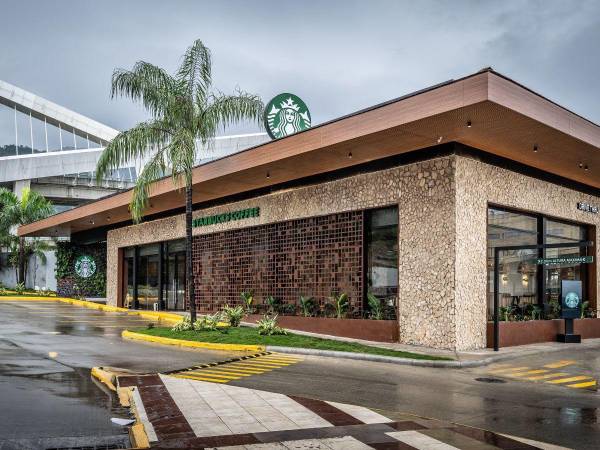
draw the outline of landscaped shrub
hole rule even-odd
[[[332,303],[335,309],[336,317],[339,319],[343,318],[347,311],[349,307],[349,301],[348,296],[345,292],[340,294],[333,294],[331,298],[332,299]]]
[[[259,335],[288,335],[287,331],[283,328],[277,325],[277,321],[278,315],[270,316],[265,315],[262,319],[257,322],[258,330]]]
[[[223,309],[223,312],[229,323],[231,327],[238,327],[241,321],[244,316],[244,308],[241,306],[230,307],[226,304]]]
[[[270,314],[274,314],[276,313],[281,302],[279,299],[272,296],[268,296],[265,300],[265,304],[267,308],[267,313]]]
[[[313,316],[315,310],[316,304],[315,299],[312,297],[304,296],[300,296],[300,306],[301,312],[304,317],[309,317]]]
[[[249,291],[240,293],[244,305],[245,305],[247,315],[248,314],[252,314],[253,310],[252,306],[254,301],[254,295],[252,290]]]
[[[382,303],[380,299],[371,293],[367,293],[367,298],[370,311],[370,317],[375,320],[382,320],[384,315],[384,308]]]
[[[190,331],[194,329],[194,327],[191,322],[191,318],[189,316],[185,316],[183,319],[172,327],[172,331],[180,332],[183,331]]]
[[[23,282],[19,283],[17,283],[14,288],[15,292],[19,295],[21,295],[23,294],[25,290],[25,286]]]

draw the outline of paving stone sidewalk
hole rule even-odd
[[[118,378],[119,386],[134,386],[134,402],[153,449],[232,449],[273,450],[300,449],[351,450],[374,449],[382,450],[401,449],[453,450],[458,449],[488,449],[521,450],[538,448],[554,449],[559,447],[538,443],[529,443],[487,431],[405,414],[392,414],[388,417],[364,407],[292,396],[214,383],[158,375],[122,376]]]

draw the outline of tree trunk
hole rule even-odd
[[[25,240],[24,236],[19,238],[18,261],[18,267],[19,271],[18,276],[18,283],[22,283],[25,284]]]
[[[188,303],[190,310],[190,315],[191,321],[193,324],[196,320],[195,288],[193,271],[192,260],[192,193],[191,182],[190,185],[186,186],[186,213],[185,217],[186,223],[186,279]]]

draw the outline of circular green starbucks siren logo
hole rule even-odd
[[[293,94],[287,93],[283,93],[274,97],[266,106],[264,120],[266,129],[271,138],[276,139],[284,137],[307,129],[311,127],[311,118],[310,113],[306,105],[300,98]]]
[[[79,276],[83,278],[89,278],[95,273],[96,269],[96,264],[92,257],[86,255],[82,255],[77,258],[75,262],[75,273]]]
[[[566,296],[565,297],[565,304],[570,308],[576,308],[579,304],[580,300],[578,295],[574,292],[568,292]]]

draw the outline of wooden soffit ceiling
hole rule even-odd
[[[196,167],[193,174],[194,204],[339,169],[452,141],[459,142],[514,161],[600,189],[600,127],[490,70],[482,72],[353,114],[283,139],[270,142]],[[130,220],[128,209],[132,191],[126,191],[18,228],[21,236],[61,236]],[[148,215],[166,212],[184,206],[184,196],[169,177],[154,183]],[[580,169],[580,164],[587,165],[589,170]]]

